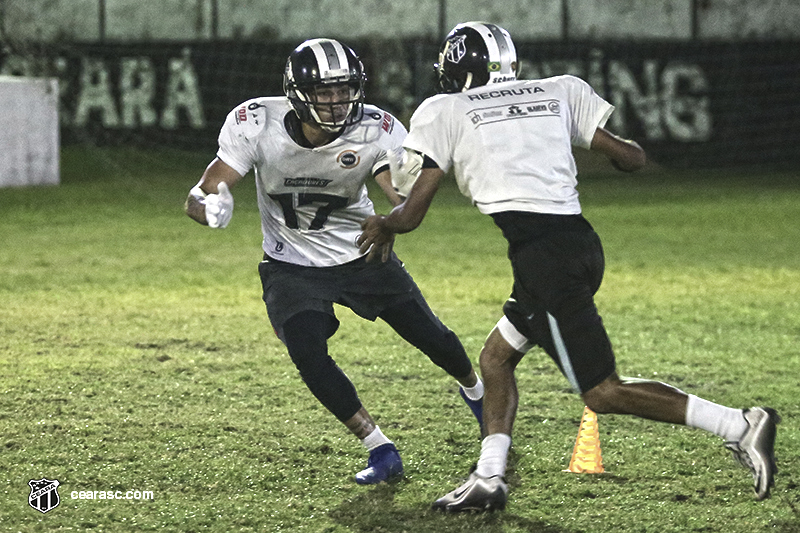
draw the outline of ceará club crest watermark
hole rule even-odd
[[[57,489],[60,484],[59,480],[50,480],[43,478],[39,480],[30,480],[28,483],[31,489],[31,492],[28,498],[29,504],[31,507],[43,513],[47,512],[58,506],[60,502],[60,498],[58,494]]]

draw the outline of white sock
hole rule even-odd
[[[384,444],[392,443],[382,432],[377,425],[374,430],[366,437],[362,440],[362,444],[370,451]]]
[[[484,394],[484,386],[482,382],[479,377],[477,383],[472,387],[466,387],[462,385],[461,388],[468,399],[475,401],[480,400]]]
[[[716,404],[693,395],[688,395],[686,414],[686,426],[702,429],[713,433],[728,441],[738,441],[747,429],[748,424],[743,415],[743,411]]]
[[[476,471],[481,477],[489,477],[497,475],[504,476],[506,467],[507,457],[511,444],[511,436],[500,433],[496,433],[485,437],[482,442],[482,448]]]

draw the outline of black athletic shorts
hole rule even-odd
[[[604,255],[599,237],[582,215],[559,215],[517,212],[505,212],[491,215],[509,243],[509,258],[513,267],[514,283],[511,296],[504,306],[504,314],[513,326],[533,344],[541,346],[554,360],[575,390],[581,393],[586,392],[611,375],[616,370],[613,351],[593,299],[602,281],[604,270]]]
[[[365,257],[340,265],[329,267],[309,267],[278,261],[266,256],[259,266],[259,272],[262,283],[263,297],[271,324],[279,338],[283,339],[283,326],[288,319],[303,311],[320,311],[328,314],[334,319],[328,337],[334,334],[339,324],[334,311],[333,302],[347,307],[363,318],[374,321],[383,310],[416,298],[427,307],[423,297],[412,278],[393,252],[390,260],[385,263],[378,260],[367,262]]]

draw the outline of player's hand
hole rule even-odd
[[[218,185],[218,194],[208,194],[205,199],[205,213],[208,226],[212,228],[225,228],[231,220],[234,206],[234,200],[226,183],[221,181]]]
[[[357,239],[357,243],[360,247],[360,252],[367,255],[367,262],[372,261],[379,253],[382,262],[388,261],[393,248],[394,238],[394,234],[386,229],[383,223],[385,217],[381,215],[372,215],[361,223],[362,233]]]

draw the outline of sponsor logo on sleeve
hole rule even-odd
[[[394,125],[394,119],[389,113],[384,113],[381,128],[387,133],[391,133],[393,129]]]
[[[244,105],[237,110],[236,115],[236,122],[237,124],[241,124],[243,122],[247,121],[247,110]]]

